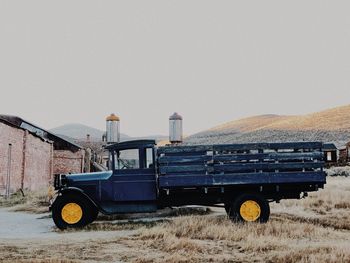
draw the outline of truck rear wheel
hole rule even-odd
[[[257,222],[264,223],[268,221],[270,213],[270,209],[269,204],[264,197],[258,194],[242,194],[235,199],[231,205],[228,214],[230,219],[236,222]]]
[[[92,222],[91,217],[92,208],[88,200],[84,197],[77,195],[67,194],[61,196],[56,199],[53,205],[52,210],[52,217],[55,224],[58,228],[62,230],[68,228],[79,228],[83,227]]]

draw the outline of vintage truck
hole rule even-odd
[[[267,222],[270,213],[269,202],[278,202],[282,199],[299,199],[306,196],[308,192],[315,191],[323,187],[326,182],[326,173],[322,170],[324,166],[322,148],[323,144],[319,142],[265,143],[206,145],[189,146],[173,145],[157,147],[154,140],[139,140],[117,143],[106,147],[110,153],[109,171],[84,174],[63,174],[55,176],[54,186],[57,191],[57,196],[51,207],[53,220],[59,229],[83,227],[96,219],[99,212],[105,214],[153,212],[160,208],[188,205],[195,205],[214,206],[222,204],[232,221]]]

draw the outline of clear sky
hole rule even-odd
[[[105,116],[113,112],[121,117],[121,131],[132,136],[168,133],[168,116],[177,110],[184,118],[184,133],[189,134],[235,119],[252,115],[272,113],[283,114],[303,114],[350,103],[350,1],[260,1],[207,1],[203,0],[149,1],[90,1],[86,0],[76,1],[34,1],[0,0],[0,86],[1,94],[0,113],[18,115],[47,129],[67,123],[80,123],[103,129]]]

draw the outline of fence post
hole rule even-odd
[[[11,172],[11,168],[12,156],[11,158],[12,150],[12,145],[11,142],[8,146],[8,162],[7,173],[6,184],[6,188],[5,195],[6,199],[8,199],[10,195],[10,188]]]

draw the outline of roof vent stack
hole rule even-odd
[[[174,114],[169,117],[169,139],[170,143],[174,144],[178,143],[182,143],[183,139],[182,120],[182,116],[175,112]]]
[[[120,141],[120,118],[116,115],[113,113],[107,117],[106,120],[106,140],[107,144],[119,143]]]

